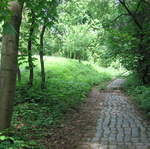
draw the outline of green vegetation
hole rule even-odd
[[[40,137],[39,134],[43,135],[43,129],[60,123],[65,113],[72,109],[76,110],[80,104],[84,101],[92,86],[100,84],[99,89],[105,89],[107,83],[121,72],[122,68],[135,74],[131,80],[130,76],[126,84],[126,90],[132,95],[137,97],[136,99],[142,109],[144,109],[149,115],[150,111],[149,86],[150,84],[150,28],[150,2],[146,0],[58,0],[0,0],[0,54],[1,52],[0,63],[0,132],[12,127],[17,132],[8,131],[1,134],[0,141],[0,147],[10,144],[22,148],[24,144],[27,148],[32,148],[35,142],[27,142],[26,138],[33,140]],[[4,136],[10,134],[8,138]],[[17,136],[22,136],[22,138],[17,138]],[[34,133],[34,136],[29,135]],[[21,142],[22,139],[26,142]]]
[[[63,119],[63,115],[70,110],[76,110],[82,102],[85,102],[87,96],[92,87],[96,85],[105,83],[109,81],[117,75],[121,73],[113,68],[103,68],[95,65],[88,62],[78,62],[77,60],[73,60],[64,58],[54,57],[46,57],[45,61],[47,81],[47,88],[43,90],[40,87],[40,67],[37,59],[36,63],[37,63],[35,71],[36,71],[36,74],[33,88],[29,88],[28,83],[27,85],[28,80],[26,76],[28,76],[28,71],[26,71],[26,66],[25,64],[22,70],[22,81],[17,83],[17,87],[15,103],[12,125],[14,129],[13,128],[12,134],[16,136],[15,138],[3,137],[0,138],[2,142],[1,146],[7,144],[7,148],[14,146],[14,149],[19,148],[18,146],[22,147],[31,148],[32,145],[34,149],[35,141],[42,137],[47,135],[47,131],[49,132],[52,128],[54,126],[61,122]],[[25,141],[30,138],[34,138],[34,141]],[[40,146],[36,145],[35,144],[35,148]],[[49,130],[45,131],[48,127]]]
[[[136,101],[139,107],[140,108],[145,111],[148,117],[150,116],[150,86],[147,86],[143,85],[142,81],[140,81],[138,80],[136,75],[134,74],[130,74],[132,75],[129,75],[125,84],[124,83],[124,88],[126,92],[130,95],[131,95],[131,98]]]
[[[0,148],[3,149],[7,148],[8,149],[21,149],[19,148],[23,149],[24,148],[31,149],[35,148],[36,144],[36,142],[34,141],[30,141],[26,142],[22,140],[17,137],[13,136],[15,137],[9,137],[5,136],[2,134],[1,133],[0,140]],[[43,149],[41,147],[43,146],[39,147],[41,146],[39,145],[38,149]]]

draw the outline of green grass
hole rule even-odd
[[[60,123],[64,116],[64,114],[70,110],[77,109],[81,103],[85,101],[88,94],[93,86],[100,84],[104,84],[109,81],[120,73],[120,72],[112,68],[102,68],[90,63],[86,62],[79,63],[78,61],[64,58],[54,57],[46,57],[44,61],[45,61],[46,73],[46,89],[42,90],[40,88],[40,66],[39,61],[36,61],[34,85],[31,89],[28,86],[28,78],[29,74],[27,70],[25,65],[21,67],[22,75],[22,81],[17,83],[17,87],[15,103],[18,104],[14,107],[14,111],[12,124],[16,132],[14,138],[18,136],[22,136],[18,139],[24,140],[29,147],[31,148],[33,142],[27,140],[37,140],[43,137],[47,134],[46,128],[49,128],[55,125]],[[40,149],[40,146],[37,147]]]
[[[144,111],[145,111],[146,114],[149,118],[150,116],[150,86],[146,86],[142,85],[141,81],[139,80],[138,79],[134,74],[132,74],[127,77],[127,81],[125,82],[124,87],[125,91],[130,95],[131,95],[132,99],[138,104],[139,108],[140,108]]]

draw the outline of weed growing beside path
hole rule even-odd
[[[132,97],[143,111],[145,111],[147,116],[150,117],[150,86],[146,86],[142,85],[142,83],[138,80],[136,76],[132,74],[133,75],[129,75],[126,82],[125,81],[124,87],[125,91],[130,95],[132,96]]]

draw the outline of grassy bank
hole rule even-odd
[[[70,110],[77,109],[81,103],[85,101],[88,94],[93,86],[99,84],[103,84],[109,81],[114,77],[120,73],[116,70],[111,68],[102,68],[87,62],[83,62],[79,63],[78,61],[63,58],[51,57],[45,57],[46,77],[46,89],[42,90],[40,88],[40,66],[39,61],[36,61],[34,85],[32,88],[29,88],[28,83],[28,78],[29,74],[26,66],[21,67],[22,75],[22,81],[17,83],[17,87],[15,103],[12,125],[13,125],[12,133],[13,135],[13,143],[10,143],[10,146],[14,149],[25,146],[27,148],[37,148],[39,149],[43,147],[36,143],[40,138],[50,134],[50,129],[54,125],[60,124],[62,119],[64,118],[64,114]],[[8,140],[9,139],[5,138],[7,140],[1,143],[0,147],[1,149],[4,144],[5,148],[9,149]],[[23,142],[18,140],[25,140]]]
[[[131,74],[132,75],[129,75],[125,84],[124,83],[124,88],[127,93],[131,96],[133,100],[137,102],[137,104],[139,107],[140,108],[144,111],[145,111],[146,114],[149,118],[150,116],[150,86],[146,86],[142,85],[142,84],[137,78],[135,75]]]

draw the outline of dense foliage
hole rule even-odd
[[[133,76],[133,74],[129,76],[125,84],[124,83],[124,88],[125,90],[132,98],[133,99],[136,101],[140,109],[141,108],[146,113],[149,118],[150,116],[150,86],[144,86],[141,81],[140,82],[135,74]]]
[[[147,0],[74,0],[18,0],[14,1],[8,0],[0,0],[0,45],[2,44],[3,48],[0,47],[2,56],[1,61],[0,73],[3,68],[3,72],[15,70],[15,75],[17,69],[17,82],[16,97],[14,103],[13,126],[19,135],[24,138],[17,138],[17,134],[13,137],[6,137],[5,133],[0,135],[0,149],[7,145],[7,149],[20,147],[31,148],[35,142],[20,141],[34,137],[28,134],[30,131],[39,134],[40,129],[44,126],[46,127],[58,123],[63,115],[70,109],[76,109],[76,105],[79,105],[85,98],[92,86],[102,83],[105,87],[105,82],[110,80],[115,74],[115,69],[110,75],[110,68],[106,69],[99,68],[95,65],[90,64],[95,63],[101,66],[110,67],[114,67],[121,70],[122,66],[135,74],[134,79],[129,79],[126,86],[133,95],[138,95],[137,99],[139,104],[149,115],[150,109],[149,89],[150,79],[150,44],[149,40],[150,32],[150,2]],[[11,58],[14,53],[14,59],[6,65],[16,63],[16,68],[8,69],[4,62],[4,55]],[[21,26],[15,29],[15,24],[12,20],[18,17],[18,9],[22,15],[22,21],[20,17]],[[2,83],[7,82],[4,86],[9,86],[10,78],[6,78],[6,81],[3,81],[3,75],[0,74],[0,90],[3,90]],[[14,37],[16,46],[10,46],[3,41],[12,37]],[[16,47],[15,51],[7,55],[8,49],[11,51],[12,47]],[[2,92],[0,92],[0,105],[2,102]],[[10,109],[6,105],[10,103],[7,97],[8,101],[4,107]],[[135,78],[141,84],[136,84]],[[55,58],[57,56],[66,58]],[[11,5],[13,9],[9,9]],[[8,123],[11,123],[9,118]]]
[[[107,53],[108,58],[111,56],[120,60],[120,61],[125,68],[134,72],[138,75],[138,77],[143,83],[144,84],[148,84],[150,83],[149,76],[149,71],[150,66],[149,57],[149,29],[150,31],[149,24],[149,14],[150,6],[148,2],[139,0],[134,1],[126,0],[119,0],[118,3],[114,4],[113,7],[116,8],[115,14],[111,15],[108,13],[110,18],[105,18],[106,21],[104,25],[105,27],[107,40],[105,42],[108,48]],[[112,5],[108,7],[112,8]],[[110,20],[111,18],[112,22]]]

